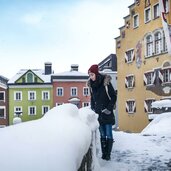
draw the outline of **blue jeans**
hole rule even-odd
[[[106,124],[104,125],[100,125],[99,129],[101,138],[113,139],[112,128],[112,124]]]

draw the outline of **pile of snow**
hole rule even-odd
[[[150,122],[148,126],[141,132],[144,135],[166,135],[171,136],[171,112],[167,112],[169,113],[164,113],[160,114],[151,121],[153,122]]]
[[[160,108],[171,107],[171,100],[167,99],[163,100],[152,102],[152,108]]]
[[[72,171],[76,171],[79,167],[84,156],[88,150],[91,143],[92,133],[98,126],[97,116],[91,109],[87,108],[79,110],[75,105],[69,104],[65,104],[60,106],[55,107],[48,112],[46,114],[44,117],[38,120],[26,122],[0,129],[0,135],[1,139],[0,144],[0,152],[2,157],[0,163],[1,170],[6,171]]]

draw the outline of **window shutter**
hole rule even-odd
[[[132,51],[132,55],[131,58],[132,56],[132,61],[135,60],[135,53],[133,49]]]
[[[133,109],[134,114],[136,111],[136,104],[134,100]]]
[[[152,84],[155,84],[156,74],[156,72],[153,72]]]
[[[162,84],[163,80],[163,74],[161,69],[159,72],[158,70],[159,74],[159,78]]]
[[[126,51],[125,53],[125,63],[129,62],[128,61],[128,57]]]
[[[132,79],[133,83],[134,84],[132,84],[134,88],[135,86],[135,76],[133,76],[133,81]]]
[[[147,79],[145,73],[144,74],[144,85],[147,85]]]
[[[128,105],[126,101],[126,112],[128,112]]]
[[[145,99],[144,104],[144,110],[147,114],[148,108],[146,101]]]
[[[128,88],[128,81],[126,76],[125,81],[125,88]]]

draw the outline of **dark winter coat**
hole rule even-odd
[[[99,115],[98,120],[100,124],[101,125],[106,124],[110,124],[114,125],[115,123],[115,119],[113,111],[115,103],[116,103],[116,93],[110,81],[111,79],[112,78],[108,75],[106,75],[98,74],[95,82],[90,79],[88,81],[88,85],[90,89],[91,97],[91,109],[93,110]],[[110,113],[112,114],[106,114],[102,112],[105,108],[112,112]],[[109,99],[109,98],[106,91],[105,86],[109,87],[108,88],[108,93],[111,99]]]

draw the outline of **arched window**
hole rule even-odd
[[[148,56],[152,56],[153,50],[153,40],[152,35],[148,35],[146,38],[146,54],[147,58]]]
[[[154,50],[155,48],[155,54],[157,54],[161,53],[162,47],[162,36],[160,32],[158,32],[154,34],[154,40],[155,38],[154,43],[154,48],[155,46]]]
[[[27,76],[27,82],[29,83],[33,83],[34,79],[33,81],[33,74],[32,73],[28,73]]]

